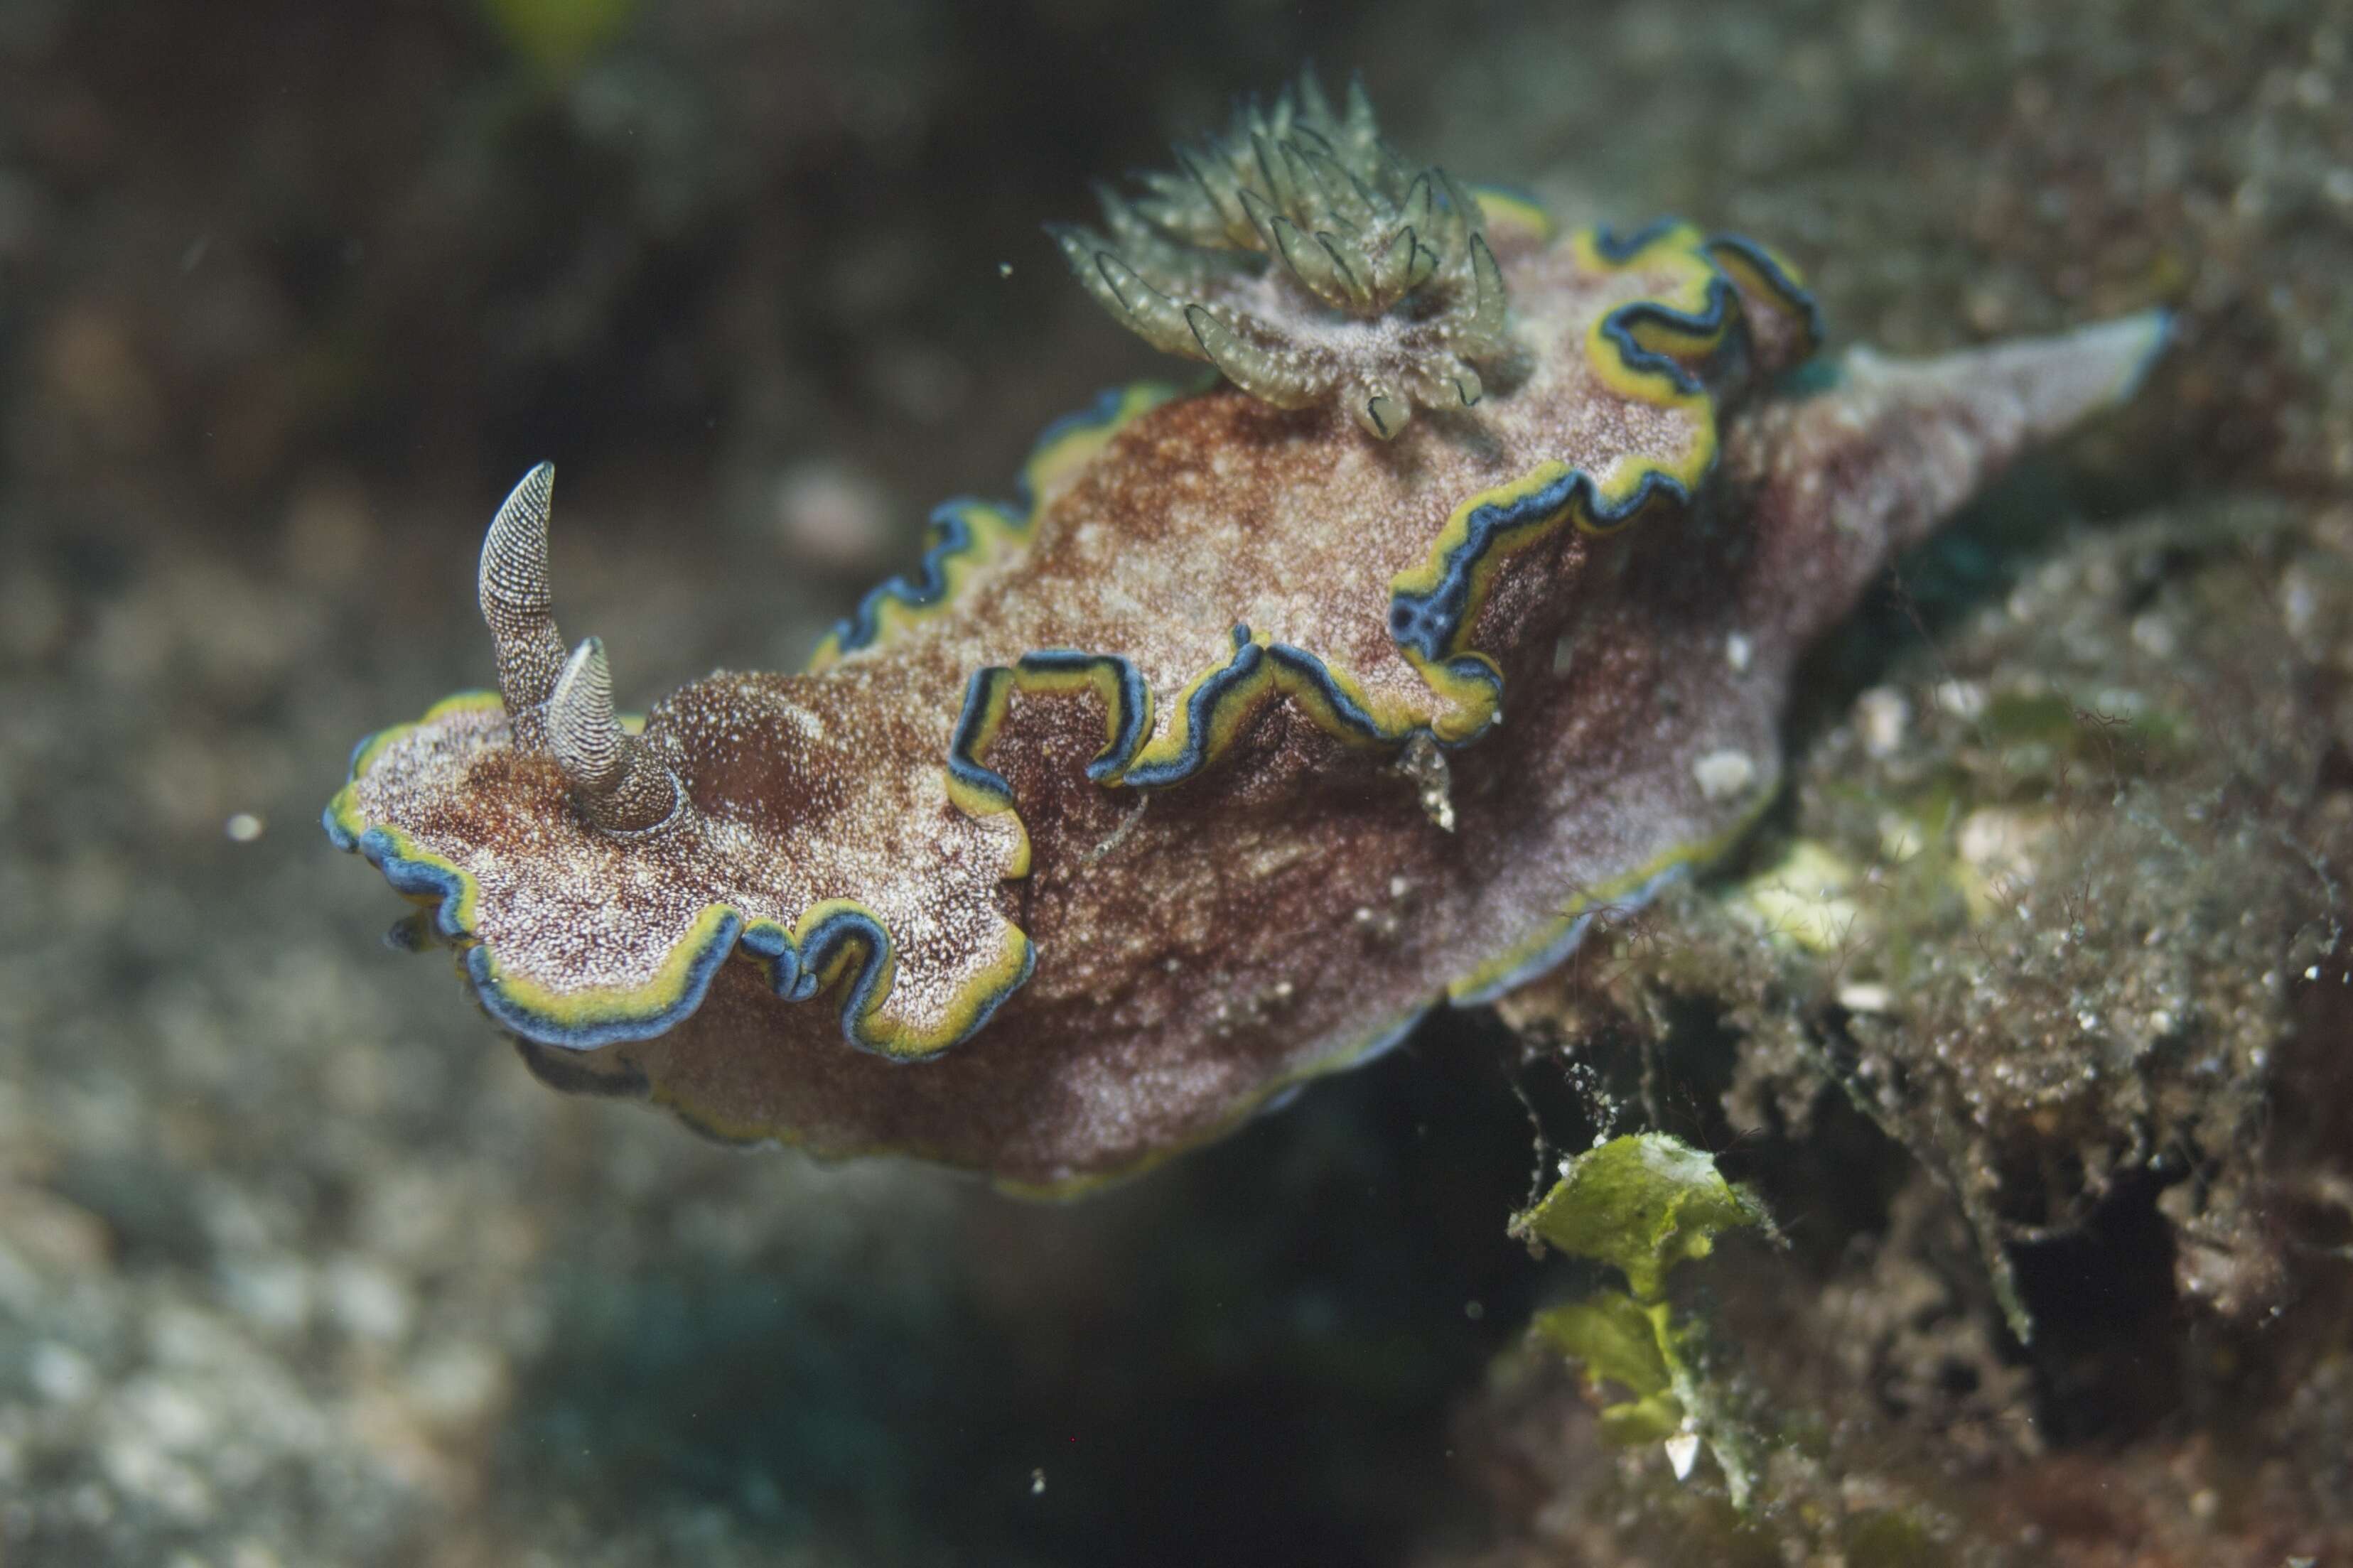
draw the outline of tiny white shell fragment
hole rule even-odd
[[[1706,753],[1694,763],[1693,773],[1705,799],[1713,803],[1733,799],[1748,791],[1758,777],[1757,764],[1747,752],[1735,749],[1725,749]]]
[[[1850,1011],[1858,1014],[1876,1016],[1890,1013],[1893,1009],[1893,994],[1888,985],[1873,983],[1852,983],[1841,987],[1836,994],[1837,1003]]]
[[[1894,755],[1902,747],[1913,714],[1909,700],[1894,689],[1883,686],[1868,689],[1855,700],[1855,718],[1865,753],[1877,761]]]

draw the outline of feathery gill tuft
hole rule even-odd
[[[1140,176],[1148,195],[1133,202],[1108,186],[1096,187],[1107,234],[1079,225],[1050,227],[1082,284],[1124,325],[1163,351],[1208,361],[1243,391],[1282,408],[1305,407],[1337,397],[1367,434],[1388,440],[1406,426],[1415,405],[1436,408],[1475,405],[1484,391],[1476,365],[1507,354],[1507,299],[1501,272],[1482,236],[1478,204],[1440,167],[1412,171],[1381,138],[1361,80],[1351,80],[1343,113],[1335,113],[1311,73],[1265,105],[1254,100],[1239,107],[1227,134],[1175,149],[1178,168]]]

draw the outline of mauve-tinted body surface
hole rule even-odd
[[[528,475],[493,522],[480,576],[501,691],[457,698],[363,746],[327,827],[428,908],[417,929],[456,949],[485,1009],[557,1087],[647,1097],[721,1138],[784,1141],[826,1155],[895,1151],[981,1172],[1018,1191],[1069,1192],[1212,1138],[1293,1084],[1377,1053],[1435,1005],[1484,1002],[1562,960],[1598,909],[1631,902],[1729,846],[1773,797],[1792,666],[1873,577],[2022,449],[2128,393],[2166,331],[2157,315],[1918,363],[1814,357],[1820,329],[1790,268],[1757,244],[1683,227],[1559,234],[1527,203],[1398,165],[1356,100],[1341,115],[1312,93],[1246,113],[1217,159],[1061,243],[1090,290],[1142,335],[1224,373],[1211,391],[1131,387],[1047,432],[1013,500],[944,506],[921,572],[878,588],[797,674],[714,673],[622,722],[600,643],[558,637],[548,587],[549,469]]]

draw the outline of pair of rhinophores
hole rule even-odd
[[[1309,80],[1180,154],[1135,200],[1103,193],[1103,228],[1055,231],[1079,280],[1126,327],[1222,374],[1211,391],[1132,386],[1046,432],[1012,500],[942,506],[919,572],[876,588],[797,674],[719,672],[670,695],[637,724],[617,716],[602,646],[559,636],[548,585],[550,469],[533,469],[496,514],[479,579],[500,689],[455,697],[361,745],[326,827],[423,907],[414,929],[456,949],[481,1005],[557,1088],[649,1098],[722,1139],[784,1141],[828,1156],[891,1150],[987,1173],[1012,1190],[1066,1193],[1216,1136],[1292,1084],[1376,1054],[1438,1004],[1481,1004],[1559,963],[1599,906],[1630,903],[1728,847],[1774,795],[1778,728],[1794,661],[1881,570],[2031,443],[2128,394],[2166,333],[2158,313],[1920,363],[1815,358],[1820,324],[1789,265],[1757,243],[1679,225],[1561,234],[1527,201],[1407,165],[1381,140],[1360,89],[1335,110]]]

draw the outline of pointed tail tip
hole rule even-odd
[[[2090,416],[2125,405],[2138,394],[2175,333],[2174,317],[2168,310],[2153,309],[2047,336],[2008,341],[1955,354],[1923,366],[1929,377],[1964,401],[1986,395],[2014,403],[2023,418],[2022,434],[2030,439],[2052,439]]]
[[[2067,336],[2082,349],[2115,368],[2102,404],[2116,407],[2134,399],[2175,338],[2178,321],[2173,310],[2155,307],[2079,329]]]

